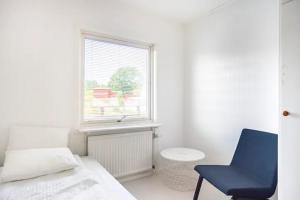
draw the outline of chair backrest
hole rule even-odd
[[[255,130],[247,129],[243,129],[242,133],[240,137],[239,142],[234,155],[231,165],[237,168],[242,172],[250,176],[255,178],[262,183],[272,187],[275,191],[277,183],[277,165],[278,147],[278,143],[277,134],[274,134]]]

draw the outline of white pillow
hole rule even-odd
[[[70,130],[69,128],[58,128],[50,127],[28,126],[13,126],[15,127],[11,127],[10,132],[7,150],[30,149],[37,148],[48,148],[67,147],[68,145],[68,138]]]
[[[13,150],[6,151],[6,154],[4,164],[0,178],[1,182],[6,182],[27,179],[49,174],[55,173],[66,170],[72,169],[79,165],[71,152],[68,148],[43,148],[39,149]]]

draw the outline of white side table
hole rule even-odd
[[[194,170],[194,166],[198,164],[200,160],[205,159],[205,154],[199,150],[187,148],[169,148],[160,152],[162,164],[162,169],[160,170],[160,174],[164,183],[169,187],[173,189],[181,191],[185,191],[194,190],[196,186],[198,175]]]

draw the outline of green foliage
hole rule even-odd
[[[99,85],[97,81],[93,80],[86,80],[85,83],[85,89],[87,90],[91,90],[91,89],[99,87]]]
[[[137,69],[132,67],[121,67],[123,68],[119,68],[112,76],[109,81],[108,85],[113,91],[122,93],[120,95],[120,96],[124,96],[126,94],[130,94],[131,92],[139,87],[139,83],[138,76],[139,78],[139,73]]]
[[[131,111],[129,107],[129,109],[124,107],[125,101],[125,96],[132,93],[135,90],[139,89],[140,85],[140,76],[139,72],[136,68],[132,67],[124,67],[118,69],[110,78],[109,83],[101,83],[94,80],[85,80],[85,98],[84,111],[86,116],[112,115],[119,115],[123,113],[134,113],[137,111]],[[117,93],[118,106],[107,106],[105,109],[105,114],[102,113],[99,106],[96,106],[92,103],[95,99],[93,88],[105,88],[110,89],[116,93]],[[113,100],[105,100],[109,104],[113,104]]]

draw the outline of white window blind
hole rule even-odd
[[[150,46],[144,46],[128,43],[124,44],[116,40],[97,39],[86,37],[84,40],[84,82],[83,115],[83,120],[86,121],[113,120],[118,120],[122,118],[131,119],[149,119],[150,115],[151,97],[150,71],[151,65],[150,61],[151,57],[151,50]]]

